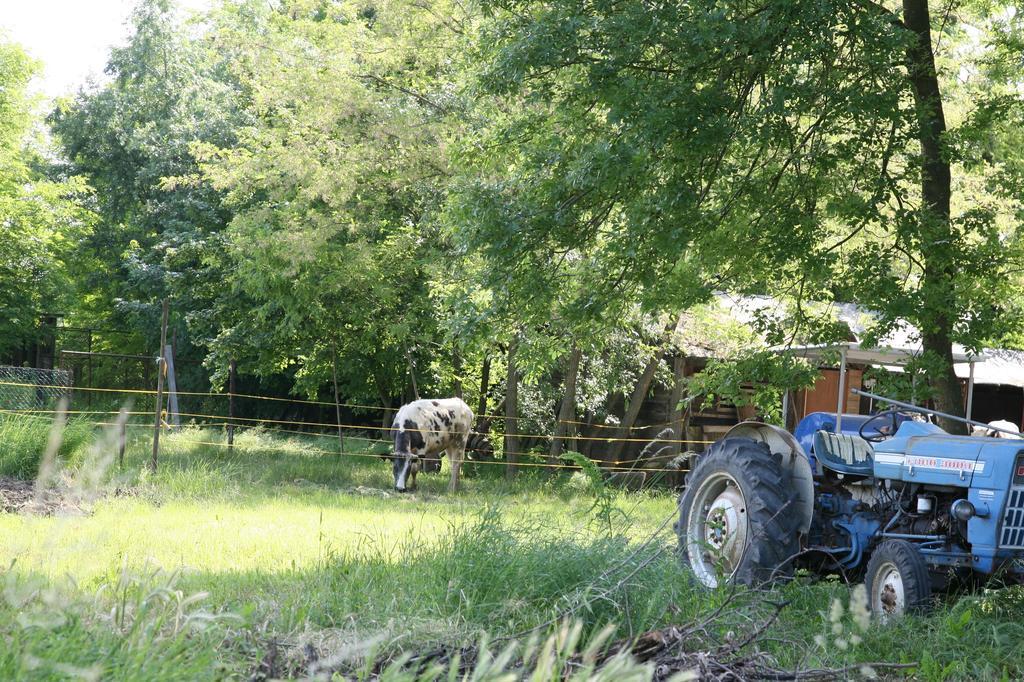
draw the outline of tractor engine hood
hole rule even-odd
[[[958,487],[969,487],[975,474],[984,471],[985,462],[979,458],[983,448],[997,440],[951,435],[934,425],[923,422],[908,421],[901,424],[893,438],[874,445],[874,473],[877,478],[901,480],[929,485],[944,485]]]

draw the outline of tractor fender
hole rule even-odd
[[[799,443],[791,434],[779,427],[761,422],[747,421],[736,425],[725,434],[724,438],[739,437],[747,438],[766,443],[772,453],[779,453],[782,457],[782,468],[788,473],[794,488],[795,497],[801,513],[800,532],[807,534],[810,530],[814,506],[814,495],[813,474],[808,457]]]

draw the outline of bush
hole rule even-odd
[[[48,445],[52,422],[39,418],[20,415],[0,415],[0,475],[29,479],[36,478],[40,463]],[[66,425],[56,454],[59,459],[69,460],[90,441],[92,429],[88,423],[71,420]]]

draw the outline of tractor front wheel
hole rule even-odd
[[[884,621],[897,618],[909,612],[921,612],[928,608],[931,595],[931,582],[926,563],[915,546],[905,540],[889,540],[880,544],[874,551],[868,564],[865,580],[871,611]]]
[[[754,585],[787,575],[791,572],[790,561],[799,548],[798,532],[800,513],[778,457],[772,454],[765,443],[745,438],[728,438],[713,445],[699,457],[687,480],[687,487],[680,499],[680,517],[676,526],[682,558],[692,569],[697,579],[707,587],[716,587],[722,580]]]

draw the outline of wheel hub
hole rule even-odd
[[[899,616],[905,612],[905,593],[903,581],[900,571],[894,564],[886,563],[879,570],[875,591],[873,598],[876,612],[885,617]]]
[[[745,499],[735,480],[723,473],[705,480],[695,497],[688,519],[688,539],[687,552],[692,566],[699,580],[709,587],[717,586],[720,575],[728,579],[739,566],[748,543],[748,523]]]
[[[743,506],[742,498],[734,487],[729,487],[714,500],[706,513],[706,520],[705,540],[710,547],[721,551],[728,545],[732,545],[741,527],[740,511]]]

